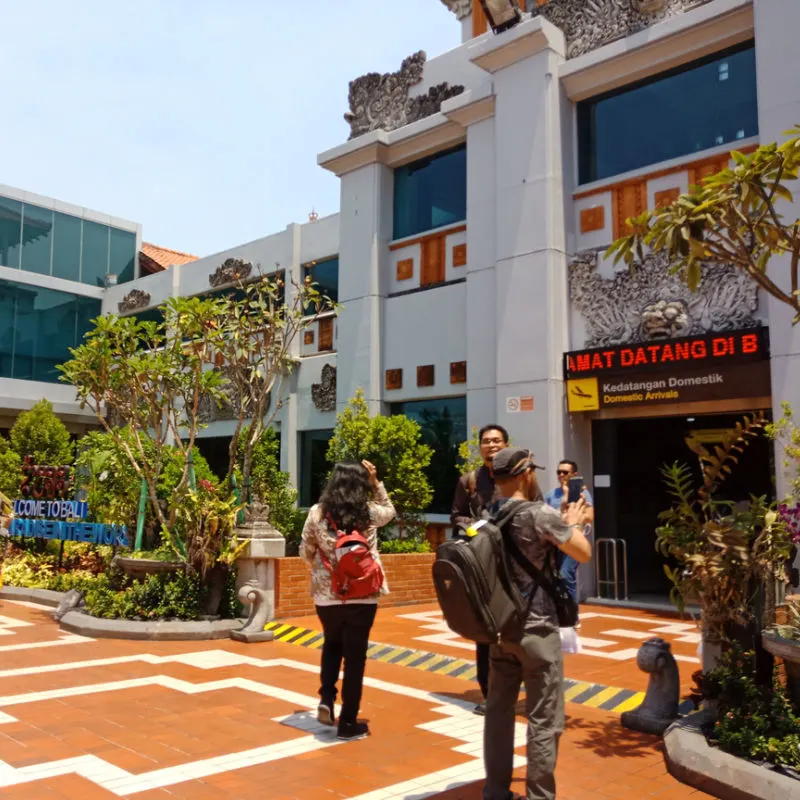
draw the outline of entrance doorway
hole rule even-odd
[[[693,433],[708,447],[719,441],[719,433],[734,427],[743,414],[724,414],[630,419],[595,420],[592,424],[595,495],[595,534],[597,539],[605,538],[624,539],[627,549],[629,598],[636,600],[662,600],[669,592],[670,585],[664,573],[665,559],[654,549],[659,513],[670,507],[671,501],[661,471],[664,465],[680,461],[692,468],[698,487],[701,473],[697,456],[686,445],[685,439]],[[772,446],[766,436],[758,436],[747,448],[716,496],[733,503],[746,502],[751,495],[774,498],[774,467]]]

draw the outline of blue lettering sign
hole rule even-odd
[[[66,522],[54,520],[31,519],[15,517],[11,522],[9,531],[12,536],[28,536],[34,538],[52,539],[64,541],[71,541],[129,547],[129,543],[126,526],[105,524]]]

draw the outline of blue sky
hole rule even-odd
[[[321,216],[339,211],[339,180],[316,165],[316,154],[345,141],[350,129],[344,121],[349,81],[368,71],[395,71],[404,57],[422,48],[430,58],[460,44],[459,22],[438,0],[116,0],[0,0],[4,32],[0,55],[6,110],[0,134],[2,153],[0,182],[142,223],[144,240],[203,256],[282,229],[290,222],[305,222],[313,206]],[[294,8],[303,11],[300,20],[288,16]]]

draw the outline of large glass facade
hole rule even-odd
[[[0,265],[102,287],[105,276],[110,273],[116,275],[119,283],[131,281],[135,278],[136,238],[134,233],[16,200],[0,197]]]
[[[466,160],[466,144],[394,169],[394,239],[399,239],[466,220],[467,167]]]
[[[57,382],[60,374],[55,367],[70,358],[69,349],[81,343],[84,335],[91,327],[91,320],[100,315],[101,304],[99,300],[15,282],[0,280],[0,377],[52,382]]]
[[[304,277],[310,277],[311,281],[316,284],[319,292],[328,297],[334,302],[338,302],[339,261],[338,256],[329,258],[304,265]]]
[[[391,414],[404,415],[416,421],[421,427],[423,441],[433,449],[434,454],[426,472],[434,493],[433,500],[427,512],[449,515],[455,490],[459,475],[458,464],[458,446],[467,439],[467,428],[466,417],[467,409],[465,396],[392,404]]]
[[[583,184],[621,174],[625,172],[756,136],[758,132],[758,119],[755,50],[750,42],[615,91],[578,103],[579,181]]]

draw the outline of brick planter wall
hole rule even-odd
[[[434,558],[434,553],[400,555],[388,554],[381,557],[391,593],[381,599],[381,605],[386,606],[434,602],[436,597],[431,577],[431,570]],[[310,596],[310,582],[308,566],[299,557],[279,558],[276,563],[276,618],[282,618],[308,615],[315,613],[314,605]]]

